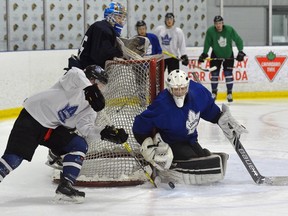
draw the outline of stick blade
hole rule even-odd
[[[265,184],[275,186],[288,186],[288,176],[271,176],[269,177],[265,177],[264,182]]]

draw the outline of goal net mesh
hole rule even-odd
[[[146,109],[146,108],[156,96],[159,91],[163,88],[163,69],[164,63],[161,56],[152,56],[154,57],[141,60],[120,60],[106,61],[105,70],[109,74],[109,79],[106,90],[103,94],[106,101],[106,105],[103,111],[99,112],[95,124],[98,126],[110,125],[105,116],[107,114],[112,124],[117,128],[124,128],[129,135],[128,142],[137,157],[143,165],[149,168],[140,153],[140,146],[136,141],[132,132],[132,127],[135,116],[139,114]],[[141,184],[147,180],[145,175],[135,160],[125,149],[123,145],[115,144],[107,141],[97,140],[87,140],[89,147],[79,176],[75,185],[82,186],[90,186],[94,187],[101,186],[117,186],[136,185]],[[56,174],[54,180],[58,178]]]

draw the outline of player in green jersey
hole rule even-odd
[[[223,66],[226,84],[227,90],[227,98],[228,102],[233,102],[232,92],[233,86],[233,74],[234,56],[232,46],[233,41],[234,41],[239,52],[236,58],[237,61],[243,61],[246,54],[243,51],[243,41],[234,28],[228,25],[224,25],[224,19],[220,16],[215,16],[214,21],[214,25],[208,28],[205,39],[203,52],[200,56],[198,61],[203,63],[208,56],[208,52],[211,46],[212,47],[211,58],[221,58],[218,60],[211,60],[210,67],[216,66],[218,70],[211,72],[211,79],[212,97],[216,100],[217,95],[218,79],[220,70],[222,65]]]

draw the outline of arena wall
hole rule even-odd
[[[48,88],[64,73],[63,68],[67,67],[67,60],[71,54],[76,54],[78,50],[56,50],[52,51],[40,51],[0,52],[0,62],[1,68],[0,85],[0,119],[17,115],[25,98],[33,94]],[[235,100],[245,98],[271,98],[288,97],[288,76],[287,53],[284,47],[274,47],[248,47],[244,50],[248,56],[243,63],[239,63],[235,62],[234,76],[235,80],[234,91],[234,96]],[[193,64],[197,64],[196,60],[201,53],[203,48],[187,48],[190,61],[188,67],[181,66],[182,69],[189,72],[190,77],[192,77],[191,71],[194,71],[200,75],[201,82],[210,90],[209,73],[193,69]],[[224,79],[221,75],[219,87],[220,99],[225,97],[225,93],[226,89]],[[205,62],[201,67],[209,67],[209,62]]]

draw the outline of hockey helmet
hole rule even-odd
[[[174,14],[170,12],[171,13],[167,13],[165,16],[165,19],[172,18],[174,19],[175,18]]]
[[[88,65],[84,70],[84,72],[87,78],[90,79],[95,79],[99,81],[101,83],[105,85],[108,83],[108,75],[105,70],[101,67],[97,65]]]
[[[111,2],[108,7],[104,10],[104,17],[113,27],[118,37],[119,35],[120,37],[124,24],[125,26],[126,21],[126,17],[127,13],[126,14],[126,9],[122,4],[115,2]]]
[[[104,13],[104,18],[106,18],[113,15],[117,15],[122,16],[126,19],[126,15],[127,15],[126,9],[122,4],[115,2],[111,2],[107,8],[105,8]]]
[[[165,24],[167,27],[167,20],[169,19],[173,19],[173,26],[175,22],[175,17],[173,13],[169,12],[170,13],[166,13],[165,18]]]
[[[222,16],[218,15],[214,17],[214,22],[219,22],[224,21]]]
[[[137,21],[136,26],[136,28],[143,26],[147,26],[146,25],[145,21],[141,20],[139,21]]]
[[[188,91],[189,85],[189,80],[188,76],[186,72],[178,69],[172,71],[171,72],[168,76],[166,81],[167,87],[173,98],[177,106],[180,108],[184,105],[184,101]]]

